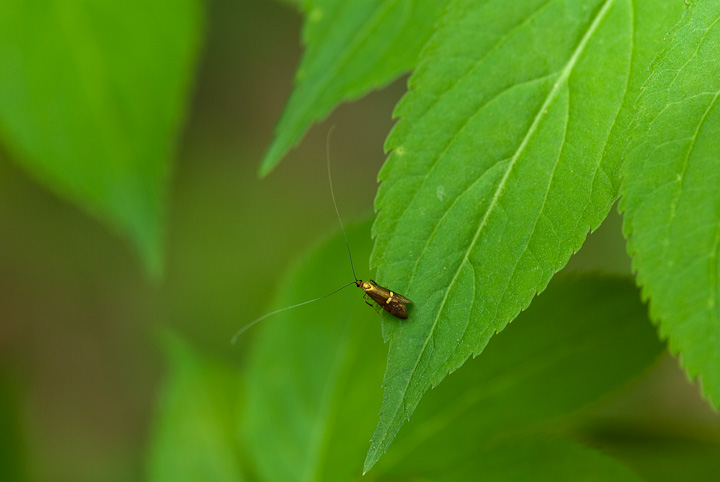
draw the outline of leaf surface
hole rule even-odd
[[[19,385],[10,377],[10,370],[4,370],[0,375],[0,472],[5,480],[9,482],[23,482],[31,479],[27,475],[26,466],[30,457],[26,453],[28,428],[23,429],[21,422],[26,415],[21,408]]]
[[[639,300],[638,292],[630,280],[604,277],[570,277],[557,280],[506,332],[492,340],[484,356],[467,365],[438,389],[429,393],[389,454],[371,474],[379,479],[404,480],[435,473],[441,478],[452,468],[472,466],[478,451],[490,449],[497,437],[514,437],[555,421],[627,382],[651,364],[662,348]],[[262,481],[349,480],[360,477],[366,444],[376,420],[385,352],[378,327],[379,316],[362,302],[360,291],[353,286],[327,299],[278,314],[245,335],[256,336],[248,360],[246,402],[242,410],[241,437]],[[291,273],[274,305],[279,308],[322,296],[345,283],[350,273],[343,239],[338,234],[303,260]],[[348,230],[350,245],[357,259],[370,251],[369,222]]]
[[[409,82],[411,89],[395,110],[400,119],[385,144],[392,152],[379,177],[382,182],[375,204],[379,214],[372,231],[376,240],[371,262],[378,267],[378,281],[416,302],[407,324],[385,319],[384,335],[390,342],[382,410],[366,461],[366,471],[384,453],[405,419],[410,416],[424,392],[457,368],[472,354],[480,353],[492,335],[504,328],[581,246],[589,230],[599,226],[616,197],[616,183],[612,174],[618,170],[618,159],[602,156],[625,93],[631,63],[632,5],[627,0],[543,1],[514,2],[458,0],[452,3]]]
[[[701,378],[704,393],[714,406],[720,407],[720,164],[720,12],[717,2],[699,2],[693,6],[675,31],[667,48],[656,60],[638,103],[632,131],[632,141],[624,171],[622,209],[625,214],[624,228],[635,269],[644,294],[650,299],[651,317],[659,322],[661,337],[667,338],[672,352],[681,355],[680,362],[689,375]]]
[[[5,0],[0,11],[0,135],[14,157],[25,169],[46,186],[130,237],[140,251],[149,270],[156,273],[160,268],[162,235],[167,181],[175,136],[182,119],[199,37],[200,6],[196,0],[145,2],[74,1],[68,2]]]
[[[236,409],[235,404],[238,393],[238,378],[229,369],[202,356],[177,337],[169,336],[164,339],[170,373],[164,384],[157,406],[148,460],[147,479],[154,482],[237,482],[245,480],[239,466],[238,457],[239,452],[235,430]]]
[[[432,32],[432,27],[447,3],[443,0],[366,0],[355,2],[340,0],[311,0],[304,2],[303,9],[307,12],[303,35],[303,41],[306,47],[296,74],[294,89],[275,131],[275,136],[260,168],[260,175],[267,175],[288,151],[298,142],[312,123],[322,119],[340,102],[359,98],[374,89],[382,87],[416,65],[420,51]]]
[[[489,482],[525,482],[529,480],[540,482],[603,482],[607,481],[626,482],[640,482],[640,478],[622,463],[597,451],[569,441],[547,437],[530,437],[521,439],[509,439],[476,451],[465,463],[463,469],[456,468],[436,477],[434,480],[451,482],[472,480],[482,473],[482,480]]]
[[[541,427],[553,428],[555,422],[627,383],[648,368],[662,352],[663,346],[657,339],[654,328],[647,320],[646,307],[641,303],[638,291],[627,277],[587,276],[560,276],[505,330],[490,341],[482,356],[468,362],[439,387],[425,395],[407,426],[399,433],[392,447],[377,466],[380,471],[388,470],[399,475],[417,472],[441,473],[474,460],[478,444],[493,444],[495,440],[515,437]]]
[[[247,371],[247,400],[241,423],[243,439],[263,481],[304,481],[347,480],[361,473],[362,455],[370,437],[380,402],[380,387],[385,351],[380,334],[379,316],[362,301],[362,292],[353,285],[340,293],[318,302],[279,314],[258,327]],[[315,251],[294,270],[275,304],[278,308],[291,305],[329,293],[351,280],[352,274],[342,236],[335,236],[332,241]],[[356,259],[368,259],[370,248],[370,222],[348,229],[348,238]]]

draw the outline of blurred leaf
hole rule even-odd
[[[182,120],[198,45],[201,9],[197,0],[143,2],[81,1],[68,2],[5,0],[0,11],[0,135],[19,163],[45,185],[129,236],[137,246],[150,272],[159,273],[162,261],[162,236],[167,182],[175,137]]]
[[[0,371],[0,473],[3,482],[18,482],[27,480],[23,463],[25,459],[23,451],[23,440],[21,434],[21,413],[18,401],[18,387],[4,371]],[[0,360],[0,369],[6,360]]]
[[[257,329],[246,378],[248,388],[245,413],[241,422],[245,445],[255,461],[263,481],[323,480],[341,480],[360,475],[364,450],[370,437],[380,402],[380,389],[385,351],[380,335],[379,316],[362,301],[362,291],[352,287],[324,300],[283,313],[269,319]],[[353,279],[342,236],[335,236],[332,240],[310,254],[291,274],[274,306],[283,307],[321,296]],[[348,229],[349,242],[356,259],[368,259],[370,247],[370,222]],[[362,267],[357,274],[363,276]]]
[[[155,482],[190,482],[199,481],[234,482],[244,480],[238,462],[238,447],[235,426],[238,377],[226,368],[205,359],[177,337],[166,337],[165,347],[171,372],[165,382],[157,407],[149,455],[148,480]]]
[[[645,481],[663,481],[704,482],[716,479],[720,469],[720,438],[710,436],[712,424],[703,423],[701,428],[697,426],[691,428],[692,424],[678,425],[666,420],[657,420],[644,427],[627,422],[618,424],[608,420],[603,420],[594,427],[586,427],[585,437],[589,436],[589,443],[594,446],[601,446],[605,452],[618,458],[642,476]]]
[[[667,48],[657,59],[639,100],[633,127],[633,137],[625,171],[622,208],[625,212],[625,233],[629,240],[628,244],[644,295],[650,298],[651,316],[659,322],[661,336],[668,339],[671,352],[681,354],[680,362],[690,376],[701,378],[704,393],[716,407],[720,407],[720,261],[720,123],[718,103],[720,96],[720,5],[716,2],[701,2],[690,8]]]
[[[446,0],[366,0],[358,2],[339,0],[305,0],[302,8],[307,12],[303,38],[306,48],[295,78],[295,87],[276,129],[276,134],[260,168],[260,174],[264,176],[272,170],[291,147],[297,144],[312,123],[322,119],[340,102],[359,98],[374,89],[384,86],[415,66],[421,49],[431,34],[433,25],[445,7]]]
[[[299,10],[301,6],[301,0],[274,0],[275,2],[280,3],[293,8]]]
[[[372,231],[376,240],[372,259],[380,281],[416,301],[411,324],[385,320],[384,335],[390,344],[383,405],[365,465],[368,470],[384,453],[405,419],[410,416],[424,392],[457,368],[472,354],[480,354],[491,336],[503,329],[581,246],[588,231],[603,221],[616,197],[615,182],[608,173],[617,171],[618,159],[603,158],[603,151],[625,92],[632,51],[632,7],[628,0],[560,2],[535,1],[515,2],[462,0],[453,2],[410,81],[411,89],[395,111],[400,118],[385,146],[393,150],[379,177],[382,182],[375,204],[379,214]]]
[[[526,312],[491,341],[482,356],[470,362],[443,383],[442,387],[426,394],[407,429],[400,432],[393,446],[377,468],[394,467],[401,471],[414,472],[420,470],[437,471],[463,464],[474,458],[477,444],[537,427],[574,411],[625,384],[650,366],[663,349],[640,301],[638,291],[629,279],[600,276],[565,276],[557,278]]]
[[[641,479],[623,464],[599,452],[572,442],[545,437],[507,440],[475,452],[468,460],[464,470],[454,469],[439,476],[434,480],[453,481],[464,481],[471,480],[482,474],[482,481],[512,482],[541,481],[556,482],[566,481],[571,482],[640,481]]]

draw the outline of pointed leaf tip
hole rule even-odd
[[[264,177],[277,165],[292,147],[299,143],[312,124],[325,118],[340,102],[355,100],[375,89],[383,87],[416,66],[420,52],[433,31],[433,25],[446,5],[445,1],[385,0],[365,0],[361,2],[350,2],[343,0],[328,0],[312,5],[312,12],[307,12],[303,32],[303,39],[307,46],[298,68],[292,93],[279,120],[271,146],[259,169],[259,176]]]
[[[130,0],[120,8],[113,2],[63,2],[6,0],[0,15],[0,94],[0,132],[14,159],[42,184],[131,239],[142,257],[149,273],[161,271],[163,215],[174,140],[182,121],[199,43],[203,8],[197,0],[147,2]]]

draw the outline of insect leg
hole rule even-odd
[[[371,307],[379,314],[381,313],[375,303],[368,301],[369,296],[366,294],[362,297],[366,304],[367,304]]]

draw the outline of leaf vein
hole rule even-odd
[[[666,231],[665,240],[669,238],[670,229],[677,214],[677,208],[684,189],[687,171],[691,157],[694,151],[699,133],[705,122],[710,112],[715,105],[720,95],[720,90],[715,95],[700,119],[691,139],[687,150],[683,160],[683,164],[681,169],[678,173],[679,179],[679,185],[675,195],[674,195],[669,208],[670,215],[666,225]],[[663,254],[661,259],[667,259],[667,253],[670,243],[666,242],[663,247]]]
[[[538,16],[547,8],[558,0],[548,0],[547,2],[538,6],[538,8],[511,29],[509,30],[495,41],[480,58],[477,59],[469,69],[461,75],[455,76],[448,87],[443,93],[447,92],[453,89],[463,81],[467,79],[471,74],[481,67],[491,54],[497,51],[517,32],[523,27]],[[440,95],[436,96],[426,109],[425,112],[431,110],[439,101],[442,96],[442,92]],[[443,57],[445,61],[449,57]]]
[[[482,57],[477,60],[472,67],[462,74],[454,78],[450,86],[441,93],[436,96],[425,111],[426,112],[430,110],[437,104],[444,94],[456,87],[460,82],[464,80],[473,72],[481,66],[491,53],[497,51],[515,32],[528,23],[557,0],[549,0],[547,3],[541,4],[537,10],[533,12],[495,42]],[[413,194],[409,201],[397,216],[398,219],[402,218],[419,194],[425,185],[431,173],[435,170],[443,156],[458,136],[454,136],[449,139],[447,144],[442,150],[439,156],[433,159],[421,184]],[[485,103],[480,105],[478,109],[482,109],[500,95],[511,89],[523,84],[515,84],[501,91],[490,99]],[[556,73],[552,73],[542,77],[526,81],[528,83],[550,77]],[[395,226],[393,233],[398,229]],[[468,123],[466,121],[461,129]]]
[[[510,91],[515,88],[544,80],[557,75],[557,71],[547,75],[528,80],[509,87],[499,92],[485,103],[479,107],[478,111],[472,116],[466,119],[461,128],[448,142],[442,152],[438,155],[437,159],[423,181],[423,186],[439,164],[439,160],[443,158],[451,147],[464,131],[468,124],[484,111],[486,107],[498,98],[505,93]],[[444,211],[436,223],[434,228],[420,252],[424,253],[430,243],[434,238],[442,222],[464,195],[484,179],[486,175],[496,167],[503,163],[510,161],[513,158],[506,158],[498,161],[483,172],[483,174],[469,184],[462,192],[455,196],[451,204]],[[414,280],[422,255],[420,255],[414,265],[408,284],[410,287]],[[420,189],[414,194],[413,200],[420,191]],[[411,200],[407,206],[411,205],[413,201]]]
[[[718,264],[718,256],[720,249],[720,222],[718,222],[716,228],[715,236],[710,258],[710,296],[709,300],[710,308],[715,311],[715,319],[720,321],[720,307],[717,301],[718,297],[718,272],[720,268]],[[720,330],[716,330],[716,346],[720,346]]]
[[[444,295],[436,316],[424,343],[416,359],[406,383],[402,388],[403,400],[405,400],[404,396],[415,375],[417,367],[424,354],[429,341],[432,337],[445,304],[449,293],[457,280],[459,272],[467,260],[487,222],[491,213],[498,204],[506,183],[520,155],[525,149],[530,139],[537,129],[545,111],[555,98],[560,87],[569,76],[590,39],[608,12],[615,0],[607,0],[600,10],[563,69],[559,78],[554,85],[535,117],[532,124],[512,158],[502,179],[495,191],[493,198],[468,248],[462,261],[456,271]],[[382,445],[389,432],[385,431],[378,443],[378,447]],[[397,415],[398,405],[393,413],[393,419]]]
[[[511,272],[507,279],[500,301],[495,307],[495,313],[492,318],[493,322],[497,319],[499,311],[503,303],[508,292],[508,289],[516,273],[520,261],[524,253],[529,250],[532,256],[537,258],[530,248],[530,243],[535,233],[539,219],[543,215],[547,200],[548,195],[551,190],[552,183],[562,154],[561,150],[553,164],[551,175],[548,183],[548,187],[545,191],[542,204],[534,221],[532,229],[529,235],[526,239],[525,244],[520,255],[515,258],[515,262]],[[569,108],[568,104],[566,104],[565,120],[563,128],[562,140],[560,145],[563,146],[566,138],[568,122]]]

